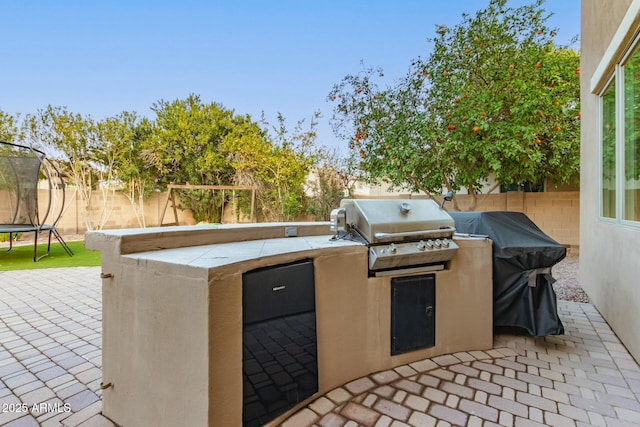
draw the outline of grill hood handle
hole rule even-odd
[[[391,233],[377,232],[373,234],[376,239],[386,239],[407,238],[425,236],[430,234],[445,233],[449,232],[454,233],[456,228],[452,227],[448,227],[446,228],[437,229],[431,230],[425,230],[405,232]]]

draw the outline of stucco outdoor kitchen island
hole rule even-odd
[[[392,355],[392,277],[372,277],[368,272],[369,247],[361,243],[347,240],[333,240],[328,223],[267,223],[260,224],[170,227],[89,232],[85,237],[85,247],[102,252],[103,304],[103,414],[117,424],[124,426],[237,426],[243,423],[243,319],[243,278],[247,272],[305,261],[313,270],[317,362],[317,392],[273,420],[272,425],[280,422],[302,405],[356,378],[441,354],[488,349],[492,347],[492,274],[491,241],[487,239],[454,237],[459,250],[443,269],[427,273],[404,273],[406,277],[428,277],[434,288],[435,300],[431,309],[435,317],[434,344],[427,347]]]

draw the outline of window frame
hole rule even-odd
[[[598,163],[597,172],[599,193],[598,202],[598,217],[600,221],[610,223],[617,223],[619,218],[619,211],[618,204],[620,200],[618,188],[618,180],[619,176],[618,169],[619,162],[618,155],[618,144],[620,128],[619,124],[618,103],[619,99],[618,92],[620,84],[618,84],[617,67],[616,65],[616,71],[607,81],[603,89],[598,95]],[[604,136],[603,132],[604,120],[604,98],[606,93],[613,85],[615,85],[613,94],[615,99],[614,103],[615,141],[615,180],[614,184],[615,188],[615,201],[613,217],[605,216],[604,213],[604,198],[603,200],[604,186],[603,174],[604,170],[603,161]]]
[[[640,219],[632,220],[625,218],[626,198],[625,150],[626,146],[625,109],[625,67],[631,57],[635,54],[640,55],[640,35],[636,35],[630,47],[614,66],[613,71],[598,93],[598,104],[597,108],[598,114],[598,165],[597,169],[598,177],[598,221],[605,223],[616,224],[632,228],[640,228]],[[615,217],[604,217],[603,191],[604,187],[603,176],[603,151],[604,95],[613,83],[615,86],[614,94],[615,98],[615,176]],[[640,139],[636,143],[640,151]]]

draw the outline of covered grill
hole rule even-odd
[[[396,275],[402,273],[410,273],[445,269],[446,262],[453,258],[459,247],[451,240],[455,231],[454,221],[448,213],[433,200],[425,199],[342,199],[339,209],[334,209],[331,215],[331,229],[336,232],[336,237],[357,239],[369,246],[369,275],[374,276]]]

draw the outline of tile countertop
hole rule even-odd
[[[122,256],[131,260],[152,261],[203,268],[215,268],[254,259],[312,250],[334,248],[350,246],[365,246],[361,243],[347,240],[333,240],[331,235],[318,236],[294,237],[256,240],[195,246],[142,252]]]

